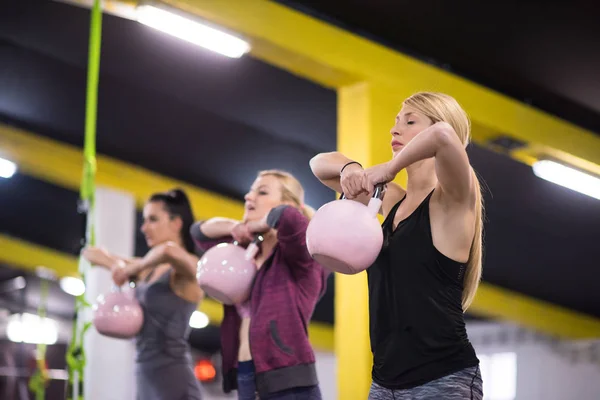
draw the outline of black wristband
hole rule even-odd
[[[359,162],[355,161],[352,161],[347,163],[341,168],[340,172],[340,176],[341,176],[344,169],[348,166],[352,164],[357,164],[362,168],[363,168],[361,164]]]

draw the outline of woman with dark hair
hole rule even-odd
[[[99,247],[87,247],[82,254],[91,264],[110,269],[115,284],[121,286],[130,280],[136,283],[135,294],[144,311],[144,324],[136,339],[137,354],[136,358],[137,398],[146,400],[179,399],[201,399],[200,386],[192,370],[190,349],[187,340],[189,333],[189,319],[204,296],[196,281],[196,266],[199,258],[193,253],[194,244],[189,232],[194,219],[192,210],[186,194],[182,190],[177,189],[152,195],[144,207],[142,230],[150,250],[143,258],[128,259],[114,255]]]

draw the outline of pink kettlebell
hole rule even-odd
[[[343,195],[341,200],[335,200],[324,205],[315,213],[308,226],[306,234],[306,243],[310,254],[318,263],[334,272],[350,275],[356,274],[367,269],[376,259],[381,249],[383,242],[383,231],[377,218],[382,202],[382,186],[377,185],[367,206],[356,201],[344,199]]]
[[[93,324],[98,332],[103,335],[114,338],[127,339],[135,337],[141,329],[144,322],[143,311],[132,290],[124,291],[117,287],[114,287],[109,293],[98,296],[96,304],[93,307]]]
[[[258,242],[263,240],[262,236],[258,236],[245,250],[236,243],[222,243],[206,251],[197,264],[197,281],[201,289],[209,296],[226,305],[240,304],[249,298],[251,290],[257,270],[253,260],[259,249]]]

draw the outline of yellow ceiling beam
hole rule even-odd
[[[0,234],[0,262],[23,270],[32,271],[41,266],[55,271],[58,278],[66,276],[71,276],[78,277],[78,261],[77,257],[15,238]],[[209,299],[202,302],[199,309],[207,315],[212,323],[218,324],[222,321],[223,315],[222,307],[217,303]]]
[[[163,1],[246,35],[253,43],[252,55],[272,64],[326,86],[339,89],[350,84],[363,81],[387,85],[391,93],[399,93],[398,103],[408,93],[423,90],[437,90],[452,94],[463,104],[473,119],[473,136],[476,141],[484,143],[501,133],[525,142],[526,147],[512,153],[514,158],[531,165],[538,158],[551,157],[600,175],[600,138],[592,133],[476,84],[283,6],[264,0],[234,0],[226,2],[203,0],[168,0]],[[600,337],[600,320],[487,284],[483,284],[471,310],[484,315],[509,319],[547,333],[573,338]],[[0,156],[16,161],[23,172],[74,190],[79,188],[82,162],[80,149],[0,125]],[[152,192],[180,186],[188,191],[198,218],[206,218],[217,214],[237,218],[244,212],[240,203],[101,155],[98,160],[98,184],[134,193],[139,206]],[[207,312],[218,318],[218,307]],[[132,2],[112,2],[131,6]]]
[[[231,218],[241,218],[243,214],[243,203],[180,181],[163,176],[146,169],[102,155],[97,156],[97,165],[96,184],[130,193],[135,196],[138,207],[142,206],[152,193],[180,187],[186,191],[197,219],[205,219],[218,215]],[[82,176],[83,152],[81,148],[29,133],[0,123],[0,157],[13,161],[18,165],[19,170],[23,173],[68,189],[79,191]]]
[[[36,135],[4,124],[0,124],[0,157],[16,162],[20,172],[65,188],[78,191],[80,187],[83,161],[81,149],[70,145]],[[128,192],[135,196],[138,207],[142,206],[151,193],[176,187],[182,187],[188,195],[197,219],[205,219],[218,215],[233,218],[241,218],[243,214],[243,203],[155,173],[150,171],[100,154],[97,159],[98,170],[96,177],[97,184]],[[33,270],[39,266],[44,266],[53,270],[60,276],[77,276],[78,272],[76,257],[0,234],[0,261],[12,266],[29,270]],[[309,334],[315,347],[324,350],[333,351],[333,331],[323,324],[312,323],[309,329]],[[212,323],[219,324],[223,317],[223,310],[221,305],[207,298],[200,306],[200,310],[207,314]]]
[[[4,234],[0,234],[0,262],[9,266],[27,270],[34,271],[39,267],[45,267],[54,271],[58,277],[70,276],[79,277],[77,259],[72,255],[24,241]]]
[[[422,90],[434,90],[449,93],[458,99],[468,112],[476,125],[484,126],[486,131],[509,136],[527,143],[527,148],[515,159],[522,160],[523,152],[534,158],[552,157],[587,171],[600,175],[600,136],[477,84],[412,58],[401,53],[274,2],[263,0],[236,0],[226,1],[200,0],[162,0],[167,4],[192,13],[244,35],[252,42],[252,55],[265,61],[327,86],[336,88],[360,81],[384,83],[392,92],[410,93]],[[473,129],[474,140],[481,142],[479,129]],[[390,114],[390,124],[394,116]],[[402,98],[399,94],[399,106]]]
[[[595,338],[600,337],[600,320],[594,317],[573,311],[485,283],[482,283],[474,303],[469,311],[477,315],[510,320],[519,323],[523,326],[544,333],[562,338],[575,339]],[[54,270],[58,277],[67,276],[78,276],[77,260],[75,256],[53,250],[5,235],[0,234],[0,262],[25,270],[32,271],[41,266]],[[333,351],[334,347],[333,327],[327,324],[311,322],[309,329],[309,335],[314,346],[322,350]],[[223,317],[222,305],[211,299],[205,299],[198,309],[207,314],[212,324],[219,325]]]
[[[488,284],[483,282],[470,312],[484,316],[502,318],[520,323],[527,327],[551,334],[575,339],[580,338],[600,337],[600,319],[589,316]],[[81,173],[81,151],[75,147],[41,137],[0,124],[0,157],[7,158],[17,163],[22,172],[72,190],[78,190]],[[242,205],[228,204],[229,200],[200,189],[163,177],[152,172],[129,164],[101,156],[99,160],[98,181],[105,185],[135,193],[138,204],[142,204],[151,192],[170,188],[174,186],[182,186],[188,191],[197,214],[201,219],[217,215],[224,215],[228,212],[238,217],[243,212]],[[5,236],[0,235],[0,262],[27,269],[43,266],[53,269],[60,276],[77,274],[77,262],[75,257]],[[310,327],[311,339],[324,349],[333,349],[333,331],[316,323]],[[206,300],[201,307],[211,320],[220,322],[223,316],[222,308],[214,301]]]
[[[577,339],[590,339],[600,337],[600,319],[562,307],[530,297],[525,296],[506,289],[487,284],[481,284],[476,298],[469,311],[475,314],[483,313],[489,317],[507,318],[514,322],[526,327],[530,327],[544,333],[562,338]]]
[[[31,243],[5,235],[0,234],[0,262],[23,270],[34,271],[41,266],[54,270],[58,278],[66,276],[78,276],[78,260],[75,256],[50,249]],[[328,351],[333,351],[333,331],[332,327],[326,324],[316,322],[312,322],[309,327],[309,336],[314,347],[321,350]],[[205,298],[201,303],[198,309],[206,314],[213,325],[219,325],[223,318],[223,308],[221,304],[209,298]]]

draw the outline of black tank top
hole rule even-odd
[[[468,367],[476,366],[479,362],[467,336],[461,303],[465,265],[450,259],[442,254],[434,247],[431,233],[429,207],[432,191],[412,214],[400,222],[394,231],[393,224],[394,216],[403,199],[395,205],[382,225],[384,232],[384,245],[375,263],[367,270],[369,290],[370,332],[371,349],[374,357],[372,375],[374,382],[389,389],[405,389],[415,387]]]

